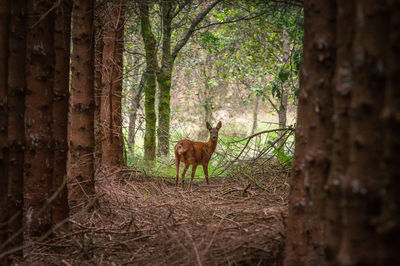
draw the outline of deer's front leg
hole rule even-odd
[[[204,164],[206,165],[202,165],[204,173],[206,179],[207,185],[209,185],[208,170],[208,164]]]
[[[181,183],[182,189],[184,186],[184,180],[186,172],[189,166],[189,164],[185,164],[181,179]]]
[[[176,186],[178,186],[179,173],[179,169],[180,161],[177,159],[175,159],[176,171]]]

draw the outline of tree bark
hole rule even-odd
[[[343,227],[342,220],[342,203],[339,199],[342,197],[341,188],[349,161],[349,140],[350,108],[351,94],[354,74],[352,58],[352,43],[354,35],[354,1],[338,0],[337,16],[336,43],[337,48],[335,76],[336,83],[333,93],[333,102],[334,114],[332,120],[334,124],[333,145],[331,159],[331,166],[327,181],[326,220],[326,254],[325,263],[328,265],[336,265],[336,259],[338,252]]]
[[[145,88],[145,112],[146,128],[144,140],[144,159],[149,163],[155,160],[156,156],[156,120],[155,105],[156,83],[157,58],[156,41],[151,29],[151,26],[149,16],[149,0],[139,1],[139,12],[141,24],[141,33],[143,40],[146,55]]]
[[[251,132],[250,136],[251,135],[255,134],[256,131],[258,126],[258,120],[259,104],[259,100],[260,102],[261,95],[257,95],[255,99],[253,114],[253,124]]]
[[[27,34],[27,60],[26,69],[27,91],[25,99],[25,140],[26,144],[24,168],[24,224],[27,229],[26,233],[28,237],[39,236],[45,233],[51,226],[50,206],[46,206],[46,202],[51,192],[51,181],[53,177],[54,165],[53,139],[52,135],[53,109],[54,55],[53,29],[54,23],[53,16],[50,15],[42,17],[52,6],[52,1],[35,1],[31,0],[27,1],[28,9],[28,17],[27,24],[30,29]]]
[[[94,60],[94,101],[95,105],[94,110],[94,131],[95,137],[94,165],[94,169],[99,169],[101,165],[102,150],[101,146],[102,142],[102,128],[100,116],[101,103],[102,87],[103,87],[102,80],[103,50],[104,44],[103,33],[104,21],[104,17],[106,14],[104,5],[102,4],[102,0],[96,0],[96,5],[94,16],[95,45]]]
[[[163,36],[162,41],[162,52],[161,67],[159,73],[157,73],[157,83],[158,81],[160,95],[158,107],[158,127],[157,131],[158,141],[158,156],[168,156],[169,152],[170,128],[170,95],[172,76],[173,66],[174,60],[171,55],[171,46],[172,22],[173,4],[169,1],[162,1],[161,7],[162,13],[162,32]]]
[[[7,170],[8,160],[8,131],[7,127],[8,123],[7,105],[8,83],[8,66],[9,44],[9,1],[7,0],[0,5],[0,243],[4,243],[8,239],[7,228],[7,222],[9,218],[7,193],[8,185],[8,174]],[[0,260],[0,265],[7,262],[3,260]]]
[[[22,245],[23,237],[22,233],[17,235],[13,235],[20,230],[22,226],[23,187],[23,174],[25,141],[24,114],[26,82],[25,75],[26,51],[26,0],[17,0],[15,1],[10,1],[10,13],[13,14],[10,18],[9,45],[8,70],[8,134],[9,152],[8,175],[8,202],[9,210],[8,235],[13,238],[9,240],[9,248]],[[23,252],[17,252],[16,255],[21,256]]]
[[[69,88],[70,52],[71,28],[71,22],[72,0],[64,0],[55,11],[54,32],[55,64],[54,80],[53,115],[54,158],[54,168],[52,184],[52,193],[58,193],[58,196],[52,205],[51,210],[52,221],[53,225],[58,223],[69,217],[68,194],[66,185],[67,171],[68,144],[67,139]]]
[[[376,241],[371,241],[377,238],[377,225],[382,209],[382,196],[381,189],[385,183],[382,166],[381,156],[384,152],[382,138],[384,131],[381,117],[383,109],[384,97],[382,90],[386,85],[385,72],[387,68],[387,46],[390,29],[390,13],[387,5],[370,0],[371,1],[355,1],[355,34],[353,42],[354,83],[352,88],[350,134],[349,144],[350,148],[348,168],[343,183],[343,229],[338,258],[338,264],[357,265],[380,265],[381,254],[375,251],[377,248]]]
[[[77,200],[84,198],[84,201],[95,194],[94,173],[94,82],[94,47],[93,24],[93,16],[94,0],[82,1],[74,0],[73,11],[73,22],[72,33],[73,39],[72,62],[72,76],[70,114],[69,149],[70,154],[69,169],[69,180],[75,181],[75,185],[73,197]]]
[[[102,82],[101,109],[100,113],[102,132],[102,141],[101,145],[102,153],[102,167],[117,167],[123,165],[123,146],[122,125],[121,106],[122,84],[123,67],[124,33],[124,20],[125,4],[123,0],[106,2],[106,12],[109,18],[104,25],[104,30],[103,39],[104,45],[102,53]]]
[[[383,197],[382,208],[382,214],[377,231],[379,234],[379,252],[382,257],[378,264],[385,265],[400,265],[400,259],[397,248],[400,244],[400,201],[399,197],[400,193],[400,174],[398,164],[400,160],[400,134],[400,121],[399,117],[400,103],[400,52],[400,8],[399,10],[400,0],[389,2],[389,9],[391,13],[390,27],[391,31],[389,37],[387,59],[387,85],[385,91],[384,108],[382,116],[385,130],[384,137],[383,172],[384,180],[384,190],[387,195]]]
[[[335,35],[336,1],[324,1],[310,0],[305,3],[304,55],[300,79],[300,88],[298,114],[298,122],[296,130],[296,142],[294,164],[292,172],[291,189],[289,201],[289,214],[286,249],[285,265],[321,265],[324,255],[324,226],[321,221],[323,210],[323,188],[329,171],[331,134],[333,127],[331,119],[332,113],[332,85],[335,61]]]

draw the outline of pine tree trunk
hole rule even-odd
[[[353,79],[352,47],[352,43],[354,35],[354,1],[338,0],[337,17],[337,29],[336,33],[337,37],[337,50],[335,76],[336,82],[333,94],[334,110],[333,120],[334,124],[333,143],[330,171],[328,176],[327,185],[326,216],[326,254],[325,263],[328,265],[337,265],[336,259],[340,243],[343,228],[342,221],[342,203],[338,199],[342,198],[341,189],[349,161],[349,136],[350,114],[350,104]]]
[[[312,0],[305,2],[304,58],[301,71],[298,116],[298,122],[296,130],[296,142],[294,164],[291,182],[291,193],[289,199],[289,215],[286,245],[285,265],[321,265],[324,254],[324,227],[321,221],[323,210],[325,177],[328,175],[331,149],[330,145],[333,127],[331,119],[332,113],[332,94],[333,88],[332,84],[335,61],[335,35],[336,1],[323,1]]]
[[[121,104],[122,87],[123,61],[122,59],[124,46],[124,13],[125,5],[123,0],[118,1],[113,1],[106,4],[106,13],[110,16],[104,26],[103,40],[104,44],[102,56],[102,82],[101,109],[100,113],[102,132],[102,141],[101,145],[102,153],[102,158],[101,162],[103,167],[115,167],[123,165],[123,144],[122,127]]]
[[[390,14],[386,3],[372,1],[356,1],[355,8],[355,35],[353,41],[354,76],[352,89],[349,148],[350,148],[348,168],[342,186],[343,190],[342,199],[343,218],[342,235],[338,258],[338,264],[359,265],[379,265],[381,260],[376,241],[377,234],[380,230],[377,225],[382,211],[382,194],[381,189],[385,184],[381,159],[384,152],[382,138],[384,134],[382,116],[384,100],[384,94],[382,88],[386,87],[387,56],[390,28]]]
[[[7,171],[8,159],[8,128],[7,130],[8,122],[7,105],[8,83],[8,65],[9,43],[9,38],[8,34],[9,30],[9,1],[7,0],[0,5],[0,243],[4,243],[8,239],[7,230],[7,222],[9,218],[8,203],[8,175]],[[0,260],[0,264],[5,264],[6,260]]]
[[[27,228],[26,232],[28,237],[39,236],[45,233],[51,226],[51,221],[50,208],[45,203],[51,192],[51,181],[53,177],[54,163],[53,140],[52,134],[53,108],[54,56],[53,28],[54,22],[52,15],[42,17],[52,6],[52,1],[35,1],[31,0],[26,2],[28,3],[28,20],[27,24],[30,29],[27,34],[27,62],[26,69],[27,91],[25,99],[25,139],[26,147],[25,152],[24,175],[24,224]]]
[[[94,165],[94,169],[99,169],[101,165],[101,161],[102,151],[101,147],[102,141],[102,128],[100,116],[101,103],[102,87],[103,87],[102,80],[102,72],[103,46],[104,48],[103,36],[104,18],[106,14],[105,9],[105,5],[102,5],[102,0],[96,0],[96,6],[94,16],[95,45],[94,60],[94,100],[95,104],[94,113],[94,131],[95,137]]]
[[[147,162],[151,162],[155,160],[156,156],[156,120],[155,105],[156,83],[157,60],[156,41],[154,36],[151,30],[151,26],[149,16],[149,5],[148,0],[139,2],[139,10],[141,25],[141,33],[145,47],[146,58],[145,85],[145,112],[146,128],[144,140],[144,157]]]
[[[9,237],[13,237],[8,245],[10,248],[22,245],[23,239],[23,234],[13,235],[22,228],[23,186],[23,177],[25,138],[24,120],[26,81],[25,75],[26,53],[26,0],[10,1],[10,12],[13,14],[10,18],[9,47],[8,70],[8,134],[9,152],[8,175],[8,195],[9,217],[13,219],[8,222],[8,233]],[[23,252],[17,252],[16,255],[21,256]]]
[[[53,114],[53,123],[54,151],[54,168],[52,184],[52,193],[59,193],[52,206],[51,210],[52,222],[54,226],[56,224],[69,217],[68,194],[66,185],[67,171],[68,143],[67,140],[68,114],[69,88],[70,45],[71,35],[71,22],[72,0],[64,0],[55,12],[54,31],[55,64],[54,83]]]
[[[72,83],[71,88],[69,140],[69,180],[75,183],[73,197],[77,200],[83,200],[87,203],[87,198],[95,195],[94,174],[94,90],[94,47],[93,24],[93,16],[94,0],[82,1],[74,0],[73,13],[73,23],[72,32],[73,40],[72,63]]]

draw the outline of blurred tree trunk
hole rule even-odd
[[[390,29],[387,53],[387,79],[384,102],[384,108],[382,114],[385,132],[384,133],[384,151],[382,159],[383,161],[383,185],[380,191],[385,190],[386,194],[383,198],[380,222],[377,232],[379,232],[379,245],[382,258],[379,263],[383,265],[400,265],[400,258],[398,252],[398,248],[400,244],[400,173],[398,164],[400,160],[400,121],[399,117],[400,103],[400,31],[400,8],[400,0],[390,1],[388,7],[391,12],[390,21]]]
[[[25,146],[25,137],[24,120],[26,81],[25,73],[26,55],[26,0],[15,0],[10,2],[10,13],[13,14],[10,18],[9,45],[8,70],[8,138],[9,148],[8,179],[8,197],[9,215],[10,219],[8,223],[8,237],[13,236],[8,245],[9,248],[16,247],[22,245],[23,238],[23,234],[13,235],[22,228],[23,184],[24,152]],[[23,256],[21,251],[14,254],[18,256]]]
[[[130,148],[130,156],[134,156],[135,141],[136,131],[136,126],[137,116],[140,106],[140,102],[142,95],[141,97],[144,88],[145,80],[145,74],[142,74],[140,81],[140,83],[138,84],[136,93],[132,99],[130,105],[131,103],[131,108],[129,116],[129,140],[128,140]]]
[[[256,131],[258,126],[258,120],[259,104],[259,100],[260,102],[261,95],[257,95],[255,99],[253,114],[253,124],[251,132],[250,136],[251,135],[255,134]]]
[[[203,90],[199,89],[198,97],[204,111],[203,115],[204,114],[202,122],[200,126],[199,137],[200,141],[202,139],[207,139],[209,135],[209,131],[206,127],[206,122],[212,123],[213,115],[213,101],[214,96],[213,89],[210,85],[210,81],[212,77],[214,63],[211,59],[211,54],[207,52],[204,62],[201,67],[200,65],[203,85]]]
[[[55,12],[54,31],[55,65],[54,80],[53,115],[53,125],[54,149],[54,169],[52,183],[52,193],[59,191],[57,197],[52,205],[51,210],[52,222],[54,226],[56,224],[69,217],[68,198],[68,194],[66,185],[67,171],[68,144],[67,139],[68,116],[69,88],[70,52],[71,30],[71,22],[72,0],[63,0]]]
[[[101,163],[103,167],[116,167],[124,164],[123,155],[122,117],[121,110],[122,81],[123,69],[124,32],[124,22],[125,4],[123,0],[116,0],[105,3],[106,7],[107,20],[105,21],[103,39],[104,46],[102,52],[102,81],[101,108],[100,115],[102,131],[102,141],[101,145],[102,155]]]
[[[156,155],[156,120],[155,105],[156,83],[157,59],[156,40],[152,32],[149,14],[149,1],[145,0],[138,3],[139,9],[141,32],[145,50],[146,56],[145,85],[145,112],[146,128],[144,140],[144,157],[147,162],[155,161]]]
[[[8,201],[8,175],[7,171],[8,159],[8,132],[7,128],[8,122],[7,105],[8,83],[8,66],[9,44],[9,9],[9,1],[7,0],[0,5],[0,243],[4,243],[8,239],[7,228],[7,222],[9,218]],[[6,260],[0,260],[0,264],[5,264]]]
[[[385,86],[388,91],[386,79],[388,68],[387,59],[388,54],[390,30],[398,32],[399,28],[390,28],[390,10],[387,3],[371,1],[356,1],[355,6],[355,32],[352,49],[353,69],[351,108],[349,142],[349,161],[347,170],[341,185],[343,206],[342,204],[343,217],[341,240],[337,262],[341,264],[362,265],[396,265],[400,260],[397,255],[389,253],[394,250],[388,247],[394,244],[391,239],[396,239],[396,232],[393,228],[399,229],[398,225],[392,227],[393,219],[382,221],[382,210],[388,202],[382,201],[386,196],[382,189],[387,188],[391,191],[396,188],[390,188],[387,183],[390,179],[385,178],[382,158],[385,153],[382,139],[385,133],[382,115],[386,109],[385,105]],[[377,245],[378,235],[386,233],[392,236],[386,240],[391,244]],[[395,261],[387,261],[389,255],[393,257]],[[393,172],[386,177],[391,179]],[[393,141],[390,136],[386,141]],[[398,91],[400,85],[396,84]],[[387,246],[388,250],[382,249]],[[400,106],[396,105],[398,111]]]
[[[27,91],[25,99],[25,144],[26,142],[24,169],[24,224],[27,229],[26,233],[28,238],[42,235],[50,229],[51,225],[51,216],[49,206],[44,206],[51,192],[51,181],[53,177],[54,165],[53,139],[52,135],[53,107],[54,57],[54,20],[52,15],[43,16],[52,6],[53,2],[48,0],[38,1],[31,0],[27,1],[28,9],[28,16],[27,25],[30,30],[27,33],[27,60],[26,69]]]
[[[329,265],[337,265],[336,261],[342,233],[342,215],[341,210],[342,206],[342,202],[336,199],[342,198],[341,185],[345,176],[349,160],[349,146],[350,106],[353,78],[352,45],[354,34],[354,2],[345,0],[337,0],[337,26],[336,33],[337,39],[336,44],[337,48],[336,57],[335,78],[336,82],[333,93],[333,103],[334,113],[333,117],[334,127],[332,142],[333,146],[332,148],[331,163],[330,169],[327,181],[327,194],[331,200],[327,200],[326,205],[326,258],[325,262]]]
[[[73,194],[71,194],[75,200],[84,200],[86,203],[88,197],[95,195],[94,174],[94,79],[94,55],[93,16],[94,0],[82,1],[74,0],[72,34],[73,38],[72,63],[72,75],[69,134],[69,150],[70,154],[69,169],[69,180],[75,183]]]
[[[323,187],[325,183],[325,178],[328,174],[330,160],[330,141],[332,137],[333,125],[331,120],[332,114],[332,86],[335,58],[335,35],[336,1],[325,1],[311,0],[304,3],[305,11],[304,53],[300,79],[300,87],[298,111],[298,121],[296,131],[296,141],[294,163],[291,181],[291,192],[289,200],[289,211],[288,228],[286,242],[286,250],[285,265],[320,265],[323,259],[324,249],[324,225],[321,220],[324,198]]]

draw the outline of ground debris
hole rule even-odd
[[[142,177],[125,170],[110,177],[104,176],[98,179],[98,192],[101,196],[100,207],[91,213],[77,212],[71,216],[71,232],[57,234],[53,238],[41,243],[35,243],[25,255],[25,260],[19,265],[43,265],[185,265],[282,265],[283,256],[288,193],[287,174],[277,171],[271,171],[269,175],[251,177],[268,189],[262,190],[249,182],[248,178],[239,175],[227,178],[212,178],[209,186],[203,181],[194,182],[193,192],[174,187],[171,181],[155,177]]]

